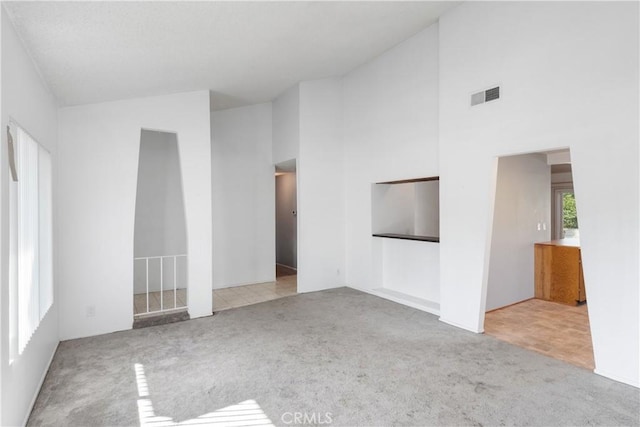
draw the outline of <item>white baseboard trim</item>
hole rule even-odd
[[[485,332],[482,330],[480,330],[463,325],[446,319],[442,317],[438,319],[444,323],[445,323],[458,328],[471,332],[479,334]]]
[[[213,291],[223,289],[237,287],[251,285],[267,283],[275,282],[276,278],[275,277],[271,280],[267,280],[255,282],[240,283],[234,284],[226,284],[222,286],[212,288]]]
[[[640,379],[638,378],[633,379],[619,376],[620,375],[611,374],[607,372],[597,369],[596,368],[593,372],[596,374],[618,382],[623,383],[640,389]]]
[[[297,268],[294,268],[294,267],[279,263],[276,263],[276,265],[280,265],[279,266],[287,268],[292,270],[297,271]]]
[[[416,309],[438,316],[439,314],[439,304],[433,302],[408,295],[395,291],[382,288],[370,289],[360,288],[347,285],[350,288],[376,296],[385,299]]]
[[[26,426],[34,406],[43,384],[47,374],[48,374],[51,364],[56,353],[59,345],[61,341],[58,341],[50,357],[45,369],[39,382],[33,397],[28,407],[28,410],[23,421],[22,426]]]

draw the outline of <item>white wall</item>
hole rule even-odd
[[[137,169],[141,128],[177,132],[183,181],[188,245],[188,308],[192,318],[211,314],[212,245],[211,234],[211,147],[208,91],[194,92],[65,108],[60,110],[58,219],[60,268],[60,332],[63,339],[93,335],[131,328],[133,319],[133,248]],[[95,307],[95,317],[86,317],[89,306]]]
[[[24,425],[59,340],[58,315],[60,305],[58,292],[59,280],[57,260],[58,233],[55,226],[57,217],[55,196],[58,192],[58,181],[56,176],[59,170],[57,149],[58,141],[58,124],[56,103],[17,36],[4,8],[0,7],[1,13],[1,118],[0,187],[0,289],[0,425]],[[51,152],[53,164],[54,218],[53,242],[54,270],[54,302],[22,353],[9,365],[9,302],[8,287],[9,271],[9,178],[6,128],[10,117],[14,120]]]
[[[548,241],[551,237],[551,210],[550,205],[551,197],[550,170],[544,153],[502,157],[498,159],[491,245],[489,274],[487,288],[486,311],[505,306],[534,297],[534,243]]]
[[[426,182],[391,184],[372,184],[372,233],[377,234],[385,233],[413,235],[439,237],[439,181],[426,181]]]
[[[298,158],[300,139],[300,89],[298,84],[286,91],[273,101],[273,110],[272,139],[273,143],[272,154],[272,163],[276,164],[293,159]]]
[[[298,181],[298,292],[311,292],[345,285],[345,227],[344,160],[342,136],[342,94],[340,79],[325,79],[300,83],[300,104],[299,117],[300,141],[297,173]]]
[[[288,172],[275,177],[276,192],[276,263],[290,267],[297,268],[297,178],[296,173]]]
[[[597,373],[631,384],[640,385],[638,209],[638,115],[638,3],[583,2],[548,3],[532,2],[467,2],[440,18],[440,96],[441,300],[442,320],[476,332],[483,329],[484,301],[487,279],[493,203],[492,176],[496,156],[508,155],[570,147],[574,182],[579,211],[582,253],[596,368]],[[470,108],[469,94],[496,83],[501,85],[502,99]],[[625,197],[620,197],[612,183],[625,183]]]
[[[345,185],[346,215],[346,244],[347,284],[359,288],[372,288],[380,285],[379,257],[382,245],[375,245],[371,233],[372,229],[371,208],[371,183],[438,175],[438,24],[431,26],[368,63],[349,73],[343,78],[344,104]]]
[[[439,243],[385,238],[380,238],[383,249],[382,260],[382,287],[397,292],[434,303],[435,308],[440,298],[439,263]]]
[[[415,198],[416,202],[415,207],[415,234],[420,236],[439,237],[439,181],[428,181],[424,182],[419,182],[415,184]]]
[[[211,116],[211,144],[213,219],[213,286],[218,288],[271,281],[275,280],[275,197],[274,168],[272,160],[272,110],[271,103],[214,112]]]
[[[372,192],[371,196],[372,202],[371,211],[372,233],[377,234],[387,233],[398,234],[405,234],[410,235],[415,234],[415,186],[412,182],[402,184],[371,184]]]
[[[573,183],[573,179],[572,172],[560,172],[558,173],[552,173],[551,176],[551,183],[554,184],[571,184]]]

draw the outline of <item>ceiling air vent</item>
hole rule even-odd
[[[471,95],[471,106],[472,106],[495,100],[500,98],[500,87],[495,87],[479,92],[475,93]]]

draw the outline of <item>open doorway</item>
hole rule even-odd
[[[297,286],[297,181],[296,160],[294,159],[275,165],[275,175],[276,237],[276,262],[275,269],[277,282]]]
[[[274,228],[275,236],[276,256],[267,261],[273,264],[274,281],[237,285],[213,290],[213,306],[214,312],[219,312],[291,296],[297,295],[297,206],[296,159],[275,166],[275,178],[272,174],[269,179],[275,179],[275,191],[272,195],[275,199],[276,223]]]
[[[582,269],[578,224],[578,209],[574,192],[569,149],[554,151],[502,157],[497,160],[497,167],[492,236],[486,298],[485,333],[511,343],[573,364],[591,370],[595,368]]]
[[[134,327],[143,326],[158,321],[149,317],[172,315],[177,321],[187,316],[187,240],[186,221],[177,134],[173,133],[142,129],[141,134],[135,212],[134,239]]]

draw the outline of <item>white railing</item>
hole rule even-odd
[[[186,282],[183,287],[178,287],[177,258],[186,258],[187,254],[180,254],[178,255],[152,256],[148,257],[134,257],[134,271],[136,261],[144,261],[144,272],[145,294],[146,309],[141,310],[134,299],[134,315],[137,316],[167,312],[186,308]],[[164,295],[165,291],[164,286],[165,282],[164,259],[172,259],[173,275],[173,303],[171,307],[166,307]],[[150,291],[149,260],[159,260],[159,291]],[[154,293],[160,293],[160,302],[159,311],[150,305],[150,295]],[[178,305],[178,290],[185,289],[185,295],[181,305]],[[134,298],[141,294],[136,294],[134,289]]]

